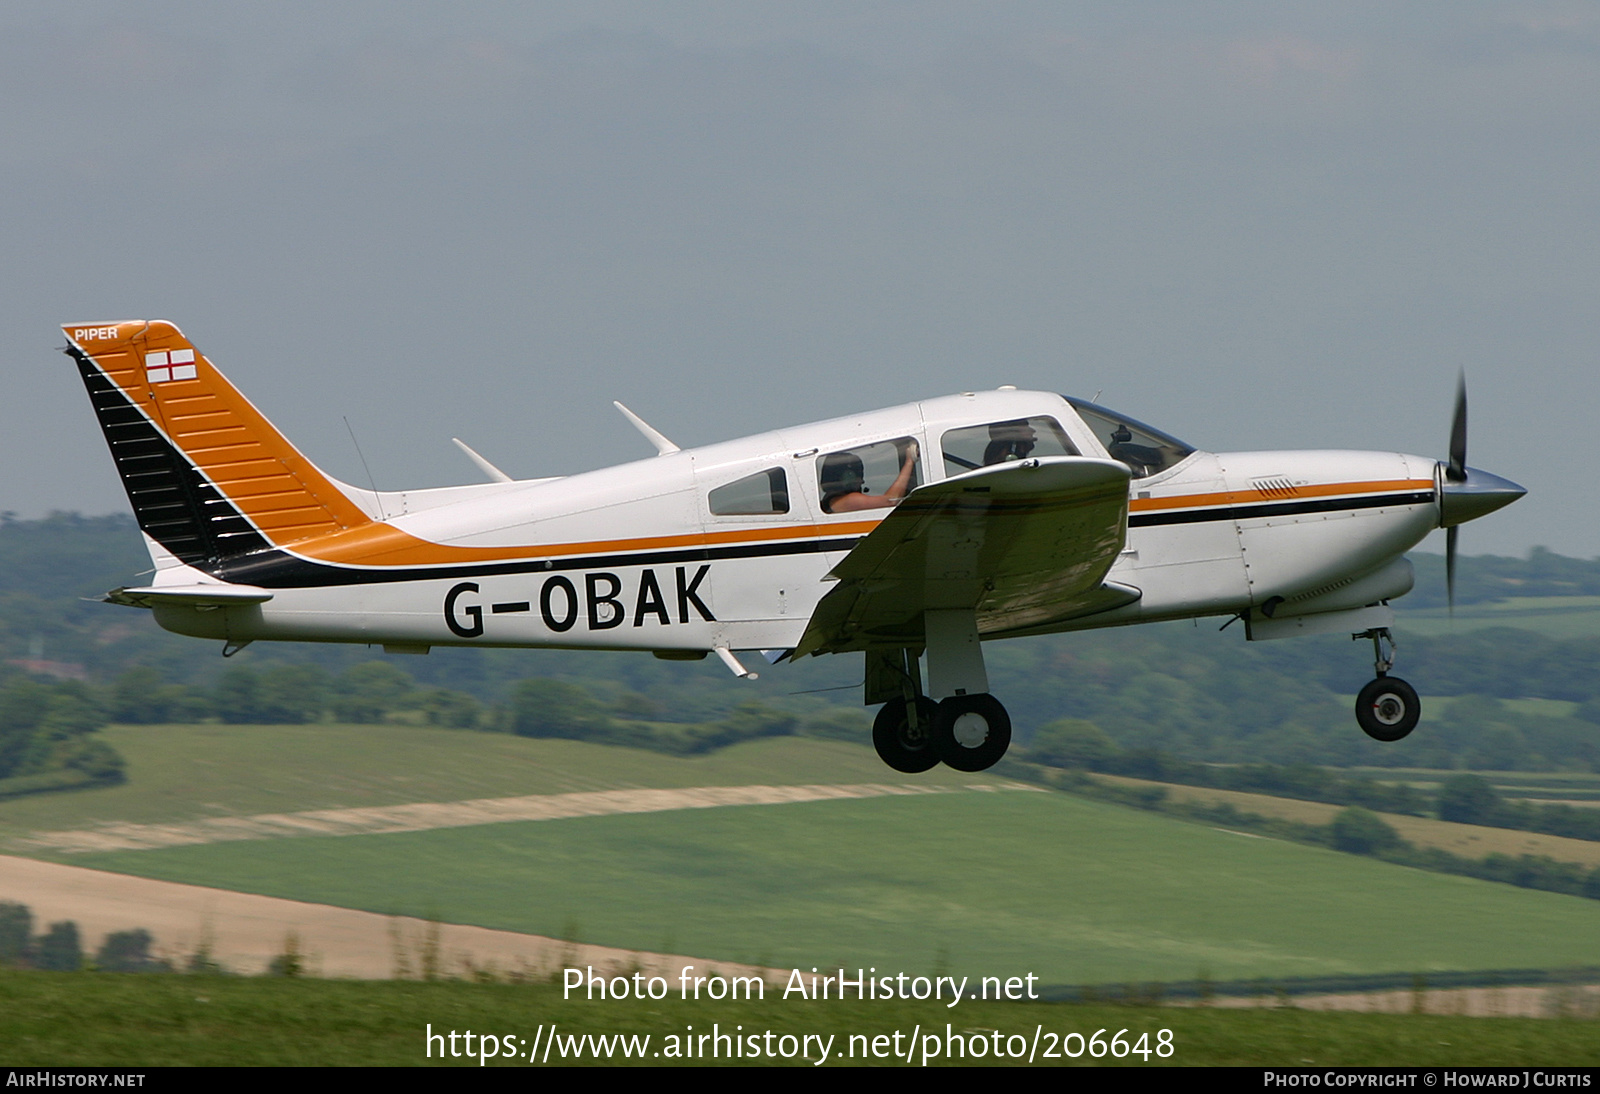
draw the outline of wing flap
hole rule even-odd
[[[1126,540],[1128,468],[1117,461],[1055,456],[983,468],[916,489],[858,544],[830,575],[840,583],[820,601],[795,655],[923,643],[922,614],[927,610],[975,608],[981,635],[1043,626],[1128,602],[1128,586],[1104,587],[1104,578]]]

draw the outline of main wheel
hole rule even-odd
[[[873,743],[881,759],[894,770],[907,773],[921,773],[937,765],[941,759],[932,744],[932,735],[939,705],[927,697],[917,697],[917,727],[911,727],[907,715],[907,703],[902,699],[891,700],[882,707],[875,718],[873,730]]]
[[[990,694],[952,696],[940,702],[933,728],[933,742],[940,759],[954,769],[969,772],[985,770],[995,764],[1007,751],[1011,738],[1011,722],[1003,705]]]
[[[1406,737],[1417,725],[1420,715],[1420,701],[1414,689],[1403,680],[1392,677],[1379,677],[1367,684],[1358,695],[1355,706],[1358,723],[1367,735],[1379,741],[1394,742]]]

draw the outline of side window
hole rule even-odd
[[[771,468],[711,490],[708,496],[709,510],[714,515],[730,516],[737,515],[764,515],[788,513],[790,508],[786,474],[782,468]]]
[[[1035,417],[997,422],[951,430],[944,434],[941,441],[947,475],[954,475],[990,465],[1041,456],[1076,456],[1080,454],[1053,417]]]
[[[826,513],[835,514],[892,507],[920,484],[920,469],[918,448],[914,438],[903,438],[860,446],[819,456],[817,462],[821,508]]]

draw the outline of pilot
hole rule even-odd
[[[1025,459],[1032,451],[1037,441],[1037,434],[1025,419],[991,424],[989,428],[990,441],[984,452],[982,464],[986,466]]]
[[[1108,450],[1111,457],[1129,466],[1135,477],[1143,477],[1161,470],[1164,462],[1162,450],[1155,447],[1133,443],[1133,434],[1124,423],[1120,423],[1111,435]]]
[[[898,476],[882,495],[873,496],[866,493],[864,465],[860,457],[853,451],[834,453],[825,457],[819,476],[822,510],[830,514],[892,507],[898,504],[910,490],[918,449],[915,440],[905,442],[902,452],[902,465]]]

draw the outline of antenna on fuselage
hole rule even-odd
[[[617,400],[612,403],[638,431],[657,449],[659,455],[667,455],[679,452],[680,448]]]
[[[475,465],[495,482],[513,482],[513,478],[502,471],[460,439],[452,437],[452,441]]]

